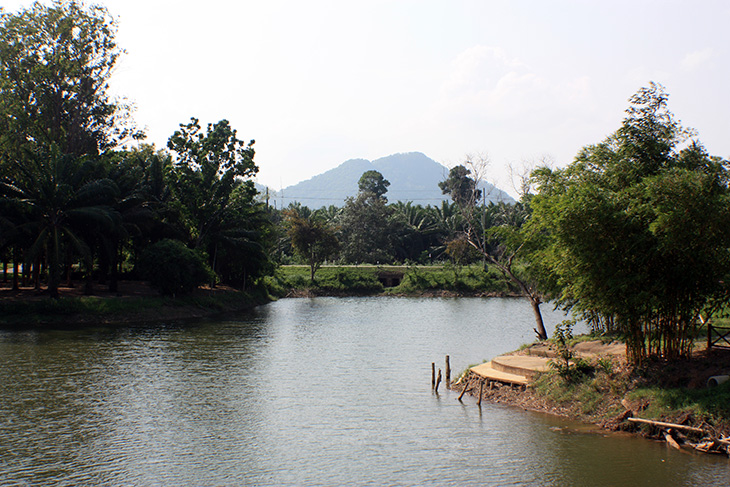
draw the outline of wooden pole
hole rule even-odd
[[[471,380],[466,380],[464,384],[464,386],[458,398],[458,399],[461,403],[462,398],[469,388],[470,384],[471,384]]]
[[[481,406],[483,389],[484,381],[482,380],[480,380],[479,385],[479,391],[478,402],[478,406]]]
[[[441,369],[438,369],[438,373],[435,386],[435,391],[438,392],[438,390],[442,377]]]
[[[432,362],[431,367],[431,373],[432,371],[431,377],[431,381],[432,389],[435,388],[436,378],[435,367],[435,363]]]
[[[707,350],[710,350],[712,343],[712,331],[711,333],[712,328],[711,324],[708,320],[707,325]]]
[[[680,430],[688,431],[700,434],[706,434],[706,431],[700,428],[677,424],[643,419],[641,418],[627,418],[628,421],[638,423],[647,424],[659,427],[666,428],[674,428]]]
[[[446,387],[449,388],[451,387],[451,376],[450,359],[449,355],[445,355],[445,375]]]

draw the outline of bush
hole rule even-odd
[[[151,286],[165,295],[173,295],[189,293],[203,283],[209,282],[212,278],[212,272],[199,254],[187,247],[180,241],[167,239],[158,242],[149,247],[144,251],[140,260],[141,274],[144,278],[150,281]]]

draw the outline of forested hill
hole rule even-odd
[[[441,201],[449,199],[447,195],[443,195],[437,184],[447,178],[449,169],[419,152],[395,154],[372,161],[361,159],[351,159],[332,169],[310,179],[274,192],[270,189],[270,202],[278,208],[283,208],[295,201],[311,208],[333,205],[342,206],[346,197],[356,195],[358,190],[358,181],[364,172],[370,170],[379,171],[391,184],[386,195],[389,202],[402,201],[411,201],[415,204],[440,206]],[[483,183],[480,187],[484,189],[487,201],[514,203],[513,198],[503,191],[488,183]]]

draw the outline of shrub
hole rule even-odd
[[[142,276],[150,281],[151,286],[165,295],[172,295],[189,293],[203,283],[209,282],[212,278],[212,272],[199,254],[185,246],[181,241],[166,239],[158,242],[147,248],[143,253],[140,262]]]

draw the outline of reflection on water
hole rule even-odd
[[[523,301],[507,299],[469,299],[321,298],[278,301],[233,320],[182,325],[72,331],[0,332],[0,473],[2,484],[93,485],[365,485],[723,485],[730,474],[727,460],[668,451],[664,445],[634,438],[582,432],[582,427],[552,417],[485,403],[480,410],[470,398],[461,405],[448,390],[434,395],[430,389],[430,363],[442,366],[444,355],[449,354],[456,371],[532,340],[532,314]],[[549,330],[563,317],[546,312]]]

